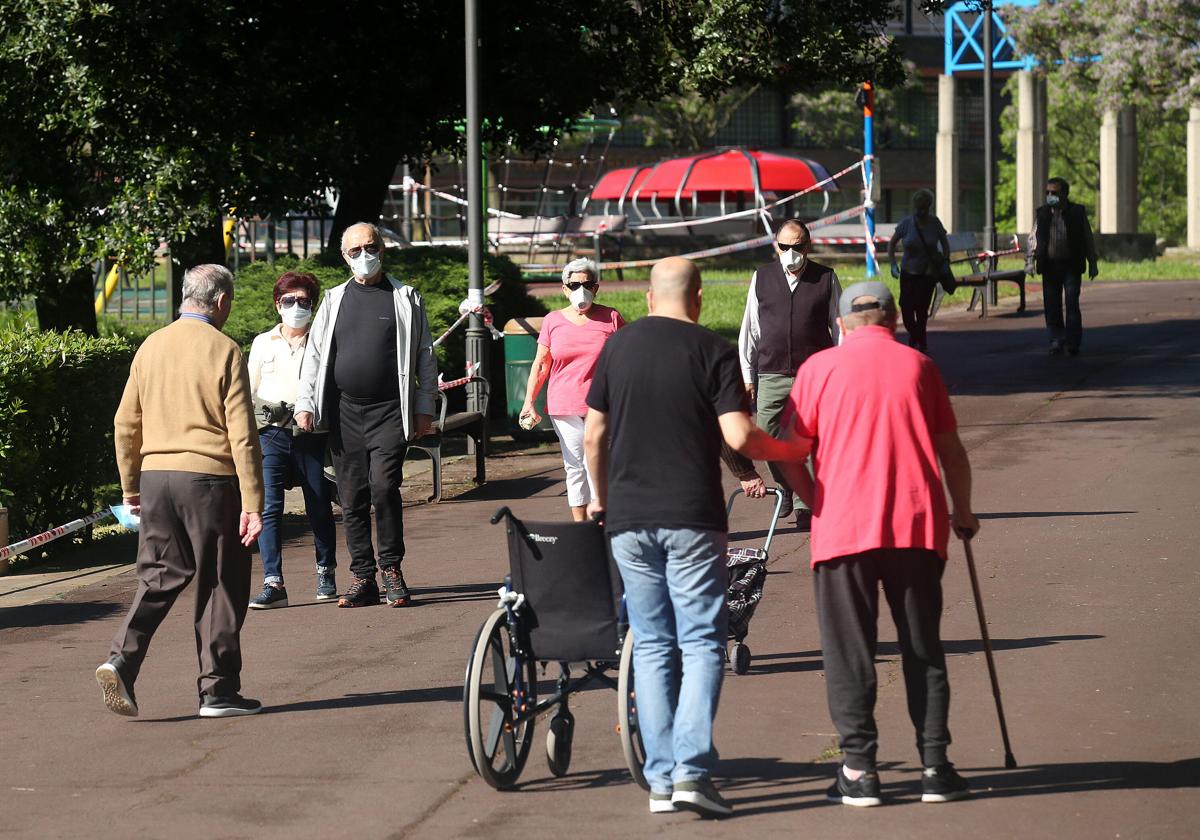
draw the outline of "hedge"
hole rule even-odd
[[[133,353],[132,344],[119,337],[94,338],[77,331],[64,333],[42,332],[30,328],[0,332],[0,504],[10,508],[11,537],[24,538],[93,511],[99,503],[114,500],[98,497],[117,481],[112,422],[127,376]]]
[[[435,339],[459,317],[458,306],[467,295],[468,277],[467,254],[464,249],[444,247],[416,247],[386,251],[385,270],[394,277],[416,288],[422,295]],[[317,277],[323,291],[346,281],[351,275],[346,267],[329,267],[313,259],[301,261],[293,257],[283,257],[273,263],[257,262],[242,266],[235,279],[235,304],[223,331],[247,349],[255,336],[272,328],[278,321],[272,295],[274,283],[284,271],[309,271]],[[518,267],[509,258],[484,255],[484,286],[500,279],[500,288],[486,301],[498,329],[512,317],[542,315],[548,311],[539,300],[529,295]],[[460,377],[465,369],[465,325],[454,332],[438,350],[439,370],[449,379]],[[500,341],[491,344],[492,413],[498,416],[504,411],[503,350]]]

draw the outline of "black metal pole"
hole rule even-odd
[[[984,247],[990,251],[995,251],[994,180],[994,122],[992,89],[993,85],[993,56],[992,52],[993,34],[993,5],[991,0],[987,0],[983,7],[984,18],[982,31],[984,59],[983,80],[984,144],[985,189],[984,206]]]
[[[468,299],[472,305],[483,306],[483,237],[482,216],[483,212],[481,136],[480,132],[478,0],[465,0],[466,136],[467,169],[468,263],[469,272]],[[486,377],[488,373],[487,361],[490,333],[485,329],[482,314],[471,314],[466,333],[466,357],[468,364],[477,363],[479,375]],[[468,410],[481,411],[485,408],[482,383],[469,383],[467,387]]]

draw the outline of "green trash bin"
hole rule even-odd
[[[528,380],[537,349],[537,339],[543,320],[541,316],[511,319],[504,325],[505,383],[509,427],[514,438],[529,438],[539,436],[541,432],[552,432],[553,428],[546,411],[546,389],[545,385],[534,404],[535,409],[543,419],[531,430],[523,430],[519,424],[520,411],[524,403]]]

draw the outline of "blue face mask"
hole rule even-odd
[[[1047,204],[1052,207],[1057,206],[1060,202],[1060,197],[1056,194],[1048,193],[1046,199]]]

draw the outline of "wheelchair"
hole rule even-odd
[[[505,521],[510,568],[500,592],[500,605],[485,619],[471,647],[464,680],[464,727],[468,751],[475,770],[488,785],[499,790],[514,787],[530,755],[538,717],[550,716],[545,742],[547,766],[555,777],[566,775],[571,763],[574,719],[568,705],[572,694],[596,682],[616,689],[618,730],[626,763],[634,781],[648,791],[642,768],[646,759],[638,727],[633,666],[633,633],[628,627],[620,577],[610,556],[604,530],[598,523],[523,522],[504,506],[490,519],[493,525]],[[543,674],[555,663],[559,672],[547,697],[539,697],[539,666]]]

